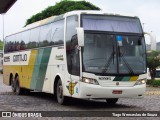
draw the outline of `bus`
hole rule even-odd
[[[127,16],[115,14],[110,14],[99,11],[72,11],[58,16],[54,16],[27,26],[18,32],[5,37],[4,56],[4,69],[3,80],[6,85],[10,85],[14,93],[18,95],[22,94],[28,90],[33,91],[37,91],[49,93],[56,95],[57,100],[59,104],[66,104],[70,98],[91,99],[103,99],[110,104],[115,104],[119,98],[142,98],[144,94],[146,86],[147,71],[146,62],[146,51],[144,35],[140,21],[138,17]]]
[[[155,76],[155,80],[160,80],[160,69],[156,69]]]
[[[154,77],[152,79],[151,75],[151,71],[150,73],[149,68],[147,68],[147,80],[160,80],[160,69],[158,67],[155,71],[155,74],[153,75]]]

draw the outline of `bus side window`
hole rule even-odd
[[[40,47],[44,47],[52,45],[52,44],[49,43],[49,42],[51,38],[51,34],[52,30],[51,31],[52,24],[46,24],[48,25],[41,26],[40,34],[39,41],[40,41],[39,44]]]
[[[55,46],[56,45],[64,44],[64,20],[60,20],[55,22],[54,21],[52,28],[52,37],[51,42],[53,42]]]
[[[16,46],[18,43],[18,41],[16,41],[16,35],[12,35],[12,36],[7,37],[5,43],[5,52],[11,52],[16,51]]]
[[[69,73],[73,75],[78,75],[79,77],[80,73],[80,67],[79,56],[79,52],[77,52],[77,48],[78,44],[77,35],[76,28],[78,25],[77,17],[79,16],[69,16],[71,17],[67,17],[67,22],[66,37],[66,45],[67,61],[68,69]]]
[[[4,47],[4,53],[7,53],[8,51],[9,46],[8,43],[8,37],[5,38]]]
[[[72,72],[73,75],[79,75],[80,64],[78,63],[80,62],[79,59],[79,51],[77,47],[78,47],[78,43],[77,34],[73,36],[71,40],[71,51],[70,49],[71,58]]]
[[[24,50],[28,48],[28,46],[27,46],[29,42],[30,32],[30,30],[26,31],[25,30],[22,34],[22,37],[20,43],[20,50]]]
[[[20,45],[21,33],[19,35],[19,33],[15,35],[15,42],[14,47],[14,51],[19,51],[20,49]]]
[[[31,29],[30,34],[29,42],[27,46],[29,48],[27,49],[37,48],[39,45],[39,39],[40,27],[36,27],[38,28]]]

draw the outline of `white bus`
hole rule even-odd
[[[139,18],[112,14],[107,14],[100,11],[73,11],[62,15],[48,18],[42,21],[37,22],[26,27],[22,30],[14,34],[7,36],[5,40],[4,55],[4,83],[11,86],[13,91],[17,94],[21,94],[28,90],[33,90],[56,94],[58,103],[63,104],[67,103],[69,97],[84,99],[106,99],[107,103],[116,103],[119,98],[134,97],[141,98],[145,92],[146,84],[146,70],[147,72],[146,63],[146,52],[144,35]]]

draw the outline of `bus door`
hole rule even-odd
[[[70,96],[74,97],[78,96],[79,88],[79,83],[78,85],[80,78],[80,71],[79,54],[78,45],[77,32],[76,28],[78,27],[78,16],[76,15],[71,16],[67,17],[66,22],[67,22],[66,25],[66,47],[67,59],[68,73],[69,73],[67,77],[68,79],[69,77],[69,82],[67,79],[67,87],[69,91]]]
[[[79,53],[78,44],[77,35],[74,35],[71,40],[71,73],[70,77],[71,83],[70,85],[71,89],[70,93],[71,91],[71,96],[75,97],[78,96],[79,91],[79,87],[80,73],[80,62]]]

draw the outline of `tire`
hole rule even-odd
[[[106,99],[107,104],[112,104],[113,105],[114,103],[115,105],[118,100],[118,98],[110,98]]]
[[[12,77],[11,79],[11,86],[12,92],[16,93],[14,92],[16,92],[16,82]]]
[[[16,84],[15,94],[18,95],[19,95],[23,94],[23,89],[20,87],[19,82],[19,77],[17,76],[15,80]]]
[[[64,105],[68,103],[68,101],[67,97],[63,95],[63,88],[62,84],[61,79],[59,79],[56,86],[56,94],[57,102],[62,105]]]

